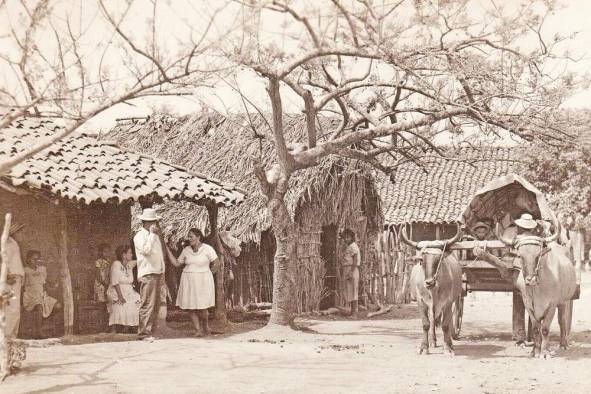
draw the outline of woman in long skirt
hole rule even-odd
[[[170,258],[174,265],[179,266],[184,264],[185,266],[181,276],[179,288],[176,301],[176,305],[182,309],[190,311],[190,315],[196,331],[196,336],[204,336],[209,335],[208,318],[208,313],[207,309],[215,305],[215,287],[212,273],[210,269],[210,264],[217,263],[218,257],[214,249],[209,245],[202,243],[203,235],[200,230],[193,228],[189,230],[189,246],[185,247],[177,259]]]

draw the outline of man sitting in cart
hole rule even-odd
[[[483,218],[478,220],[472,227],[470,232],[476,241],[482,241],[482,243],[478,243],[477,247],[482,249],[498,257],[502,256],[502,250],[487,249],[486,241],[495,239],[497,237],[492,233],[490,224],[491,220],[487,218]],[[512,274],[505,264],[501,263],[487,261],[491,264],[500,272],[502,278],[506,279],[510,278]],[[473,251],[467,251],[467,258],[474,261],[480,257],[474,253],[476,247]]]

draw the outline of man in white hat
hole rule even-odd
[[[158,221],[162,218],[156,214],[156,209],[146,208],[138,217],[142,222],[142,228],[138,231],[133,240],[137,259],[138,280],[140,283],[140,288],[141,304],[139,312],[139,317],[138,336],[140,340],[154,340],[152,334],[156,324],[160,305],[161,289],[164,281],[165,265],[164,254],[166,246],[162,243],[161,230]]]
[[[513,303],[512,320],[513,324],[512,331],[512,338],[520,345],[525,343],[527,337],[525,327],[525,306],[521,294],[515,290],[513,292]],[[511,238],[535,235],[539,235],[538,223],[530,213],[523,213],[520,217],[514,221],[515,225],[506,229],[504,233],[504,237]],[[492,264],[498,269],[505,266],[501,259],[480,247],[476,247],[473,253],[480,258]],[[513,270],[511,279],[513,283],[518,279],[519,271]],[[507,278],[509,269],[505,268],[501,271],[502,278]]]
[[[13,237],[18,237],[19,232],[25,227],[21,224],[13,223],[10,228],[9,233],[9,237],[7,243],[7,265],[8,273],[7,280],[8,290],[13,292],[13,298],[9,300],[9,303],[5,310],[5,334],[7,338],[17,338],[20,321],[21,299],[21,291],[24,275],[24,270],[19,245]]]

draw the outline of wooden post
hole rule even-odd
[[[68,261],[68,245],[67,220],[65,207],[61,206],[60,209],[60,215],[59,219],[60,223],[60,234],[61,232],[59,249],[61,268],[62,289],[63,301],[64,325],[64,336],[73,335],[74,311],[74,306],[72,286],[71,276]]]
[[[214,323],[218,328],[223,330],[224,327],[228,325],[225,308],[224,279],[224,266],[223,247],[218,232],[218,207],[215,203],[207,204],[208,215],[209,219],[212,243],[217,252],[219,261],[219,265],[215,274],[216,278],[216,293]]]
[[[7,260],[7,245],[11,223],[12,215],[7,212],[5,219],[4,227],[0,241],[0,251],[2,259],[0,271],[0,358],[0,381],[3,381],[10,373],[11,360],[10,359],[10,345],[6,336],[5,327],[6,322],[5,309],[12,292],[8,292],[7,283],[7,275],[8,271]]]

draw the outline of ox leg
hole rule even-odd
[[[540,353],[541,343],[541,339],[540,330],[541,326],[540,322],[535,319],[532,316],[531,318],[533,337],[533,346],[532,350],[530,354],[531,357],[537,357]]]
[[[540,330],[541,338],[541,347],[539,357],[542,358],[550,358],[551,356],[549,349],[549,332],[554,316],[556,312],[556,306],[551,306],[546,312],[542,321]]]
[[[560,329],[560,348],[565,350],[568,348],[569,336],[568,327],[568,323],[567,319],[568,315],[567,305],[568,304],[564,303],[558,306],[558,321]]]
[[[429,334],[429,344],[432,349],[436,348],[437,346],[436,328],[437,324],[434,320],[430,325]]]
[[[453,302],[444,310],[442,318],[442,329],[444,337],[444,353],[448,353],[451,357],[455,355],[453,348],[452,337],[452,333],[451,331],[453,326],[452,321],[452,308]]]
[[[430,323],[429,315],[427,307],[423,307],[421,310],[422,314],[422,319],[423,337],[422,341],[418,350],[418,354],[429,354],[429,332],[431,324]]]

